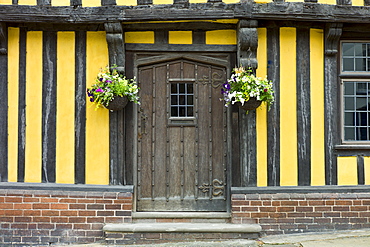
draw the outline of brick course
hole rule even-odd
[[[261,225],[264,234],[281,234],[338,230],[345,230],[365,228],[370,228],[370,193],[310,193],[306,194],[296,193],[292,194],[280,193],[275,194],[236,194],[232,195],[232,223],[243,223],[252,221]]]
[[[104,240],[104,237],[102,229],[105,223],[114,223],[131,222],[132,193],[126,192],[112,192],[58,191],[18,190],[11,189],[7,190],[3,190],[0,196],[0,240],[1,246],[17,246],[46,245],[62,243],[64,244],[73,243],[86,243]]]

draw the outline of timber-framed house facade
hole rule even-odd
[[[368,228],[370,224],[370,59],[370,4],[368,0],[247,1],[225,0],[0,0],[0,242],[4,245],[83,243],[101,240],[118,243],[169,241],[183,240],[184,236],[194,239],[254,238],[260,234],[269,234]],[[257,75],[272,80],[276,100],[269,111],[264,105],[247,113],[236,106],[227,107],[220,101],[222,85],[231,74],[234,67],[240,65],[254,69]],[[116,65],[118,70],[129,78],[136,78],[140,88],[140,105],[129,103],[124,110],[111,112],[106,109],[95,110],[86,95],[86,89],[94,82],[99,69],[109,65]],[[230,230],[225,233],[206,224],[215,222]],[[175,232],[171,235],[160,222],[170,223]],[[192,232],[190,224],[197,224],[199,230]]]

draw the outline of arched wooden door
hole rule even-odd
[[[226,81],[227,68],[203,62],[195,61],[184,58],[179,58],[174,60],[159,62],[137,67],[137,72],[140,89],[141,103],[138,118],[137,190],[137,211],[226,211],[228,191],[227,170],[227,132],[226,109],[220,99],[221,86]]]

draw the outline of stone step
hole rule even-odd
[[[257,239],[262,229],[260,225],[256,224],[242,224],[220,223],[181,223],[134,223],[112,224],[108,224],[103,227],[103,231],[105,232],[106,242],[109,244],[148,244],[172,242],[191,241],[214,241],[243,239],[246,240]]]
[[[125,223],[121,224],[108,224],[103,227],[103,231],[110,232],[119,232],[144,233],[148,232],[155,233],[166,233],[170,232],[183,233],[258,233],[262,230],[260,225],[256,224],[242,224],[220,223]]]

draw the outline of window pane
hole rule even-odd
[[[171,93],[177,93],[177,84],[171,84]]]
[[[353,56],[354,54],[354,43],[343,43],[342,46],[343,52],[343,56]]]
[[[356,95],[367,95],[367,83],[356,83]]]
[[[344,86],[344,91],[345,95],[354,95],[354,86],[355,84],[350,82],[346,82]]]
[[[346,140],[355,140],[355,128],[351,127],[347,127],[344,129],[345,131],[344,135],[345,139]]]
[[[179,105],[185,105],[186,101],[185,103],[185,95],[179,95]]]
[[[354,71],[354,59],[352,58],[343,58],[343,71]]]
[[[354,113],[352,112],[346,112],[344,116],[344,120],[345,126],[354,126]]]
[[[366,71],[366,58],[356,58],[355,61],[355,71]]]
[[[188,95],[187,98],[187,104],[189,105],[193,105],[193,95]]]
[[[193,84],[192,83],[188,83],[187,86],[187,93],[189,94],[193,94]]]
[[[178,103],[177,95],[171,95],[171,105],[177,105]]]
[[[356,126],[367,126],[367,112],[358,112],[356,115]]]
[[[367,128],[361,127],[362,128],[357,128],[357,140],[367,140]]]
[[[354,43],[355,56],[366,56],[366,44],[364,43]]]
[[[179,93],[184,94],[185,94],[185,85],[186,84],[182,83],[180,84],[179,85]]]
[[[178,117],[178,108],[176,107],[171,107],[171,116],[174,117]]]
[[[355,110],[354,102],[354,98],[350,98],[346,97],[345,100],[345,110]]]
[[[363,97],[359,97],[357,98],[356,99],[356,110],[361,111],[367,111],[367,98]]]
[[[187,111],[188,116],[194,116],[193,113],[193,107],[189,107],[188,106]]]
[[[179,116],[182,117],[186,116],[186,107],[179,107]]]

